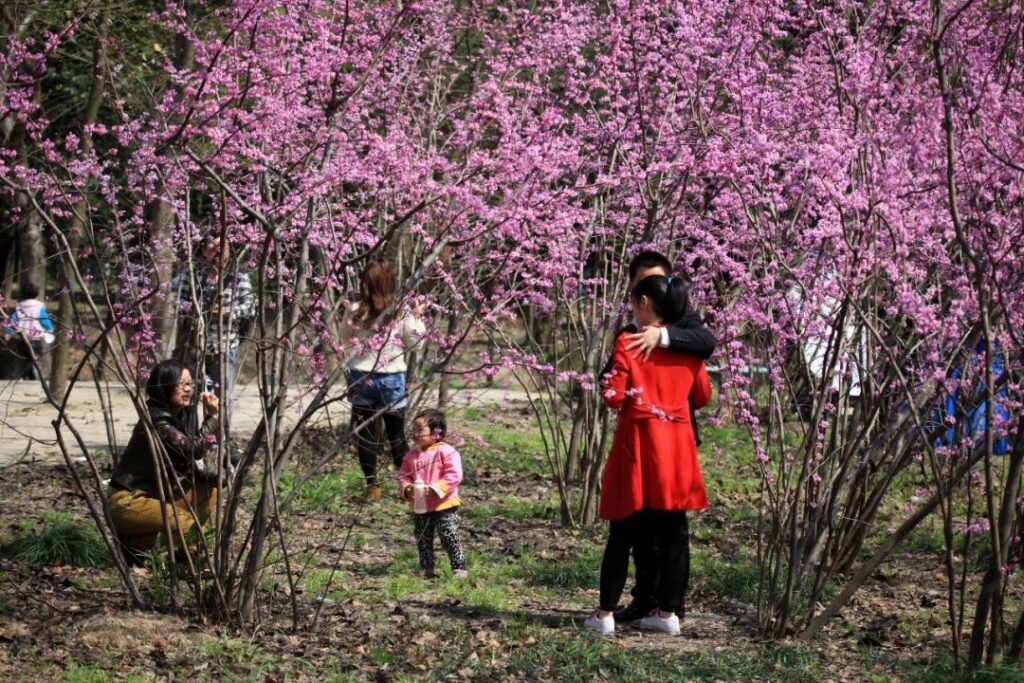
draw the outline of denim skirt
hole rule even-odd
[[[407,404],[407,398],[404,372],[391,373],[368,373],[353,369],[349,369],[347,376],[350,401],[353,407],[370,408],[378,409],[387,407],[392,410],[404,409]]]

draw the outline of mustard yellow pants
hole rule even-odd
[[[185,490],[183,497],[175,499],[173,503],[162,504],[158,498],[151,497],[142,490],[131,491],[115,489],[109,494],[107,503],[109,514],[118,533],[124,536],[131,547],[138,550],[149,550],[155,545],[159,535],[164,532],[164,508],[172,534],[172,543],[175,548],[183,547],[185,536],[197,522],[201,526],[209,518],[211,510],[216,506],[218,492],[217,488],[198,483],[194,488]],[[196,512],[194,517],[189,506]]]

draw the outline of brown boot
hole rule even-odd
[[[381,487],[378,485],[368,485],[366,488],[365,495],[366,499],[370,501],[376,501],[380,500],[381,496]]]

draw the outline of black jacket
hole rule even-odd
[[[195,427],[195,420],[188,422],[183,414],[176,414],[157,404],[150,402],[148,406],[154,426],[167,454],[167,465],[176,472],[179,477],[194,478],[206,481],[210,479],[210,473],[203,471],[198,465],[209,450],[216,445],[218,422],[216,417],[207,417],[201,426]],[[128,444],[111,476],[111,485],[131,491],[141,489],[153,498],[158,496],[157,474],[143,423],[140,421],[135,427]]]
[[[715,349],[717,342],[715,335],[704,325],[699,314],[691,309],[672,325],[666,326],[669,338],[668,348],[673,351],[688,353],[705,360],[711,357]],[[695,411],[691,410],[691,422],[697,445],[702,444]],[[622,334],[630,334],[639,331],[634,324],[629,324],[616,333],[616,339]],[[600,374],[599,379],[610,373],[613,359],[609,357]]]
[[[669,349],[692,354],[704,360],[708,359],[713,355],[717,342],[715,335],[704,325],[699,314],[691,309],[673,325],[667,326],[669,337]],[[635,326],[630,325],[633,329],[635,332]]]

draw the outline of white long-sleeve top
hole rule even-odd
[[[389,373],[405,372],[407,368],[405,354],[421,342],[426,330],[425,324],[414,315],[408,313],[396,318],[389,324],[366,328],[355,322],[359,304],[352,305],[351,313],[344,319],[340,332],[340,342],[345,343],[351,342],[347,364],[349,368],[362,372]]]

